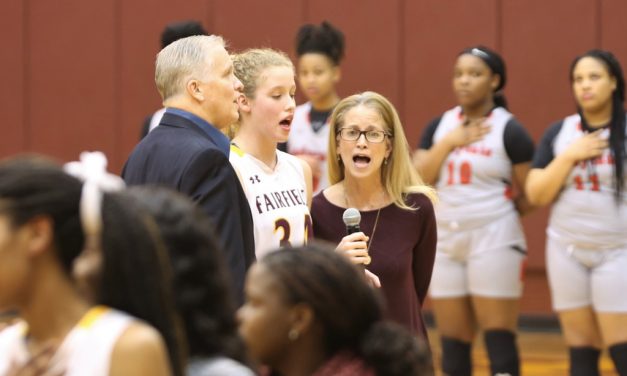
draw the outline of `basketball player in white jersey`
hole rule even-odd
[[[312,170],[314,194],[329,186],[326,160],[329,140],[329,127],[328,120],[333,109],[340,100],[336,88],[341,76],[339,65],[344,54],[344,38],[343,33],[325,20],[321,25],[308,24],[301,27],[298,32],[296,39],[296,50],[298,57],[298,67],[297,76],[299,85],[308,101],[296,107],[292,123],[292,127],[287,144],[287,150],[290,154],[295,155],[307,162]]]
[[[518,311],[518,301],[522,293],[522,270],[526,254],[526,244],[519,217],[529,209],[523,193],[514,198],[512,192],[513,185],[523,188],[533,154],[533,142],[524,128],[506,108],[506,104],[501,92],[506,82],[505,65],[500,56],[487,48],[480,46],[464,50],[458,57],[454,69],[453,86],[459,105],[432,122],[425,131],[415,158],[416,165],[427,183],[434,184],[441,200],[436,209],[438,228],[438,246],[430,291],[443,349],[442,370],[449,375],[470,375],[472,369],[471,358],[471,347],[477,327],[483,332],[492,372],[519,376],[519,359],[515,339]]]
[[[163,339],[155,329],[122,312],[100,306],[95,306],[79,293],[70,274],[73,266],[89,249],[89,254],[100,254],[101,244],[118,245],[119,239],[125,239],[138,246],[144,243],[133,236],[148,234],[138,216],[132,215],[128,201],[120,201],[118,196],[100,193],[98,183],[82,183],[55,165],[40,158],[28,157],[7,161],[0,165],[0,287],[0,310],[15,309],[22,321],[0,332],[0,374],[5,375],[27,366],[32,357],[52,342],[56,345],[48,363],[40,366],[52,374],[77,375],[122,375],[137,374],[172,375]],[[104,185],[111,187],[123,185],[120,179],[108,179]],[[153,293],[161,299],[160,285],[153,285]],[[98,171],[90,167],[90,173],[98,176]],[[124,272],[118,269],[118,277]]]
[[[284,152],[277,150],[277,143],[287,141],[294,115],[295,102],[294,97],[296,89],[293,64],[284,53],[269,49],[252,49],[233,56],[235,74],[244,86],[243,93],[239,99],[240,117],[235,137],[232,141],[230,160],[240,179],[250,206],[253,217],[256,255],[258,259],[268,251],[280,247],[304,245],[312,235],[311,229],[312,225],[309,210],[312,194],[312,181],[311,170],[305,162]]]
[[[546,257],[553,307],[558,312],[562,328],[570,353],[570,375],[599,375],[598,362],[601,349],[606,345],[620,375],[627,375],[627,195],[624,189],[627,180],[625,174],[625,148],[626,118],[623,104],[625,97],[625,84],[620,64],[610,52],[599,50],[593,50],[576,58],[571,66],[571,81],[579,112],[565,118],[547,130],[536,153],[527,183],[527,191],[530,201],[538,205],[553,204],[547,232]]]

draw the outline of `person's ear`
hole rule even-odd
[[[385,159],[389,159],[392,153],[394,139],[390,136],[387,137],[385,137],[386,149],[385,155]],[[393,126],[390,131],[390,133],[393,128]]]
[[[240,111],[248,113],[251,112],[251,102],[243,93],[239,93],[237,99],[237,101]]]
[[[616,77],[612,76],[610,76],[611,85],[612,91],[615,91],[617,87],[617,84]]]
[[[200,84],[201,84],[199,80],[191,79],[187,82],[186,86],[186,90],[190,96],[197,100],[198,101],[204,101],[205,97],[203,89]]]
[[[491,87],[494,92],[499,85],[501,80],[501,76],[498,74],[493,74],[492,77],[491,83]]]
[[[334,85],[337,85],[338,83],[341,79],[342,74],[341,73],[341,69],[339,65],[337,65],[333,67],[333,73],[332,77]]]
[[[54,233],[54,227],[52,219],[47,216],[40,215],[32,218],[25,224],[22,226],[25,232],[24,235],[26,237],[27,251],[30,257],[41,254],[49,249],[53,245]]]
[[[295,306],[291,307],[290,318],[290,322],[288,336],[291,341],[294,341],[310,331],[314,323],[315,317],[312,309],[309,305],[302,303],[294,305]]]

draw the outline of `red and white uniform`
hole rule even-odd
[[[498,219],[515,210],[510,194],[512,177],[512,163],[506,152],[504,144],[504,132],[506,124],[514,116],[503,108],[495,108],[488,117],[486,122],[491,128],[490,132],[481,140],[470,145],[458,148],[451,152],[444,162],[436,187],[441,202],[437,207],[436,216],[439,226],[467,230],[479,227]],[[457,107],[444,114],[433,137],[433,143],[437,143],[461,123],[461,108]]]
[[[490,132],[481,140],[469,145],[457,148],[450,153],[443,163],[436,186],[440,200],[436,208],[436,217],[438,225],[438,248],[430,292],[435,298],[457,297],[471,294],[492,297],[519,297],[522,292],[522,270],[526,253],[526,243],[515,206],[511,196],[513,165],[530,161],[533,154],[533,143],[524,129],[505,108],[497,107],[487,117],[485,123],[490,126]],[[438,142],[462,122],[462,107],[456,107],[444,113],[437,123],[432,123],[426,134],[431,136],[429,140],[423,139],[420,148],[425,149]],[[525,141],[525,148],[513,147],[515,137]]]
[[[614,174],[614,161],[611,151],[608,147],[599,157],[577,163],[572,169],[560,193],[553,205],[547,230],[547,265],[554,309],[559,310],[578,308],[591,305],[598,311],[607,312],[627,312],[627,299],[622,299],[627,289],[627,198],[627,193],[623,192],[619,200],[615,199]],[[558,155],[563,152],[574,142],[588,132],[582,128],[579,114],[575,114],[567,117],[547,130],[534,158],[533,168],[544,168]],[[601,137],[609,138],[609,129],[602,131]],[[624,178],[627,187],[627,173]]]
[[[296,107],[287,144],[287,151],[293,155],[307,155],[312,156],[318,159],[321,173],[318,179],[314,179],[313,186],[314,195],[329,186],[328,177],[327,156],[329,140],[329,126],[328,122],[316,131],[312,126],[309,118],[312,107],[310,101]]]

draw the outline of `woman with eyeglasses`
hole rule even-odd
[[[472,371],[471,348],[478,327],[483,333],[492,373],[519,375],[519,358],[516,343],[516,332],[519,300],[522,293],[522,276],[526,255],[526,244],[519,217],[531,209],[522,191],[534,151],[533,142],[525,129],[508,110],[502,92],[506,82],[505,62],[498,54],[483,46],[464,49],[458,56],[454,67],[453,86],[458,105],[430,123],[424,133],[414,161],[427,182],[436,186],[441,201],[437,209],[438,247],[430,293],[442,346],[442,369],[448,375],[470,375]],[[519,195],[513,196],[512,187],[517,186]]]
[[[328,165],[330,186],[314,197],[311,210],[314,226],[314,237],[338,244],[337,251],[345,255],[354,263],[363,265],[366,270],[379,277],[382,292],[386,300],[388,318],[403,325],[415,334],[427,338],[421,315],[421,308],[430,282],[436,243],[436,227],[432,202],[436,197],[433,189],[425,185],[411,165],[408,146],[400,120],[394,107],[385,97],[373,92],[365,92],[345,98],[339,102],[331,116]],[[346,226],[341,219],[346,208],[356,208],[361,214],[360,232],[346,235]]]
[[[617,59],[609,51],[591,50],[575,59],[570,66],[570,80],[577,105],[577,112],[552,125],[545,133],[535,155],[526,188],[530,201],[538,205],[553,204],[547,231],[546,251],[547,267],[553,307],[558,313],[570,357],[570,375],[599,375],[599,358],[602,348],[607,346],[619,375],[627,375],[627,279],[627,195],[625,191],[626,142],[625,83],[622,69]]]

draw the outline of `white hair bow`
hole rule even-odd
[[[80,204],[80,214],[81,222],[85,236],[85,248],[100,248],[99,244],[102,227],[102,216],[101,212],[103,192],[122,190],[125,186],[124,182],[119,176],[107,173],[106,169],[107,165],[107,159],[103,152],[95,151],[97,152],[82,152],[80,155],[80,161],[69,162],[64,165],[64,171],[69,174],[85,182],[82,189]]]

